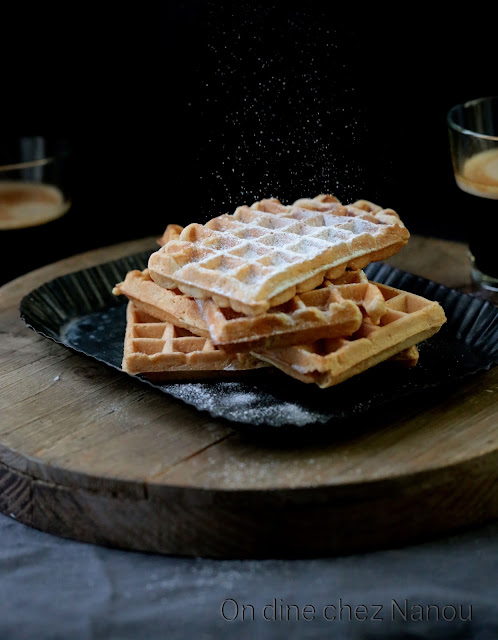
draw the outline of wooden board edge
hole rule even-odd
[[[343,492],[341,500],[338,486],[328,497],[321,491],[321,498],[312,502],[287,500],[278,495],[269,500],[245,500],[240,491],[231,496],[224,492],[217,492],[219,500],[210,492],[183,495],[172,487],[168,499],[153,499],[148,495],[133,497],[59,485],[43,481],[0,464],[0,511],[27,525],[66,538],[112,547],[166,554],[221,558],[319,557],[393,547],[419,542],[493,520],[498,518],[498,473],[497,456],[490,456],[489,464],[464,463],[456,472],[440,474],[430,482],[411,483],[390,492],[379,486],[376,491]]]

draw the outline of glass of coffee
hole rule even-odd
[[[32,136],[0,141],[0,231],[34,227],[48,223],[64,215],[70,207],[70,199],[64,179],[65,164],[68,153],[68,148],[53,146],[42,136]]]
[[[473,282],[481,289],[498,292],[498,255],[495,231],[498,220],[498,96],[475,99],[458,105],[450,109],[447,117],[449,133],[451,155],[456,183],[460,191],[463,211],[467,219],[467,230]]]

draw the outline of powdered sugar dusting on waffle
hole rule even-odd
[[[324,212],[323,201],[317,200],[318,211],[305,206],[278,207],[273,200],[270,207],[274,212],[243,206],[231,215],[225,214],[211,220],[205,225],[191,224],[182,231],[179,240],[168,243],[150,258],[149,267],[152,278],[160,285],[171,288],[176,285],[186,294],[201,297],[220,296],[219,306],[231,306],[236,310],[251,314],[264,312],[281,293],[288,299],[295,294],[295,286],[320,273],[325,276],[328,270],[339,265],[357,267],[365,266],[373,259],[382,259],[394,253],[405,244],[409,236],[402,224],[387,224],[375,218],[382,212],[367,211],[351,206],[344,207],[333,201]],[[352,264],[354,260],[362,257],[362,264]],[[309,288],[316,286],[314,281]]]

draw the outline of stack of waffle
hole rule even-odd
[[[146,271],[131,271],[114,289],[115,295],[124,295],[129,299],[122,369],[132,374],[142,374],[155,380],[191,379],[215,376],[233,376],[265,366],[276,367],[294,378],[326,388],[337,384],[383,361],[410,368],[418,362],[417,343],[435,334],[446,320],[440,304],[416,295],[368,280],[362,269],[370,263],[390,257],[407,243],[409,234],[396,212],[363,200],[344,206],[335,197],[322,195],[285,206],[275,199],[264,200],[212,219],[204,225],[192,224],[183,229],[177,225],[169,225],[159,242],[162,247],[151,255]]]

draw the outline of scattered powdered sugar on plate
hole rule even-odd
[[[238,422],[259,425],[268,423],[277,426],[289,425],[302,426],[313,423],[326,421],[329,417],[321,412],[286,400],[276,402],[273,395],[266,394],[261,387],[256,388],[246,383],[224,381],[217,383],[189,383],[167,384],[167,391],[175,397],[195,406],[199,409],[208,411],[213,417],[223,417]]]

